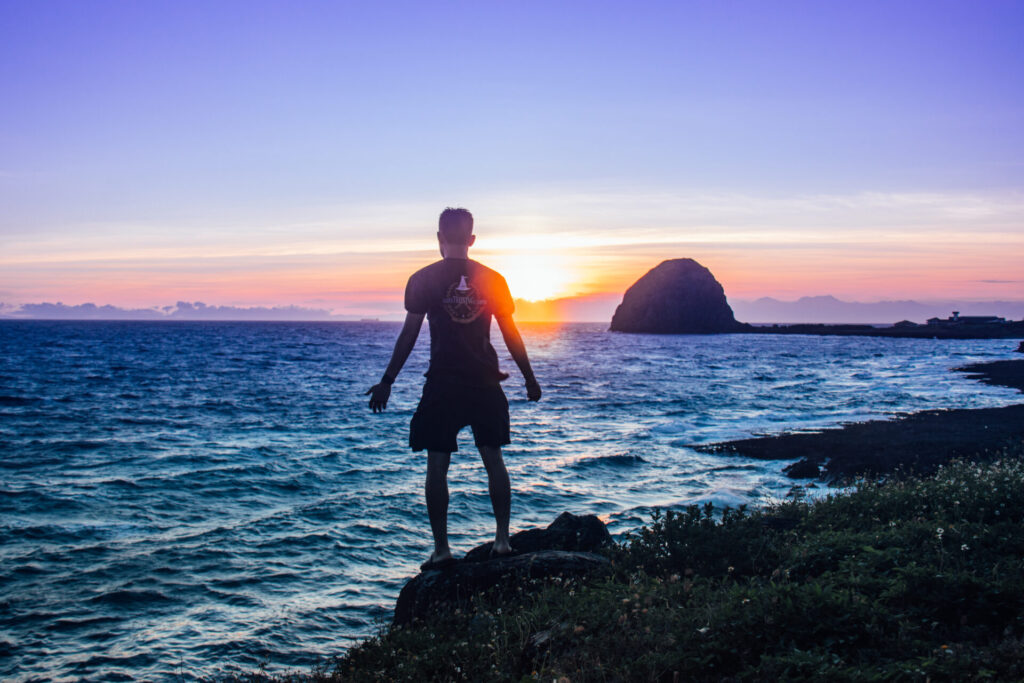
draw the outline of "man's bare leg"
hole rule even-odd
[[[509,531],[511,496],[509,476],[503,460],[501,448],[492,446],[478,446],[488,477],[488,487],[496,523],[496,531],[493,549],[494,554],[508,554],[511,550],[509,539]]]
[[[425,495],[429,519],[434,540],[434,550],[430,557],[429,562],[439,562],[452,558],[447,535],[447,516],[449,501],[447,477],[451,454],[437,451],[428,451],[427,474],[425,488]]]

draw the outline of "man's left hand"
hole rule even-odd
[[[365,395],[370,395],[369,406],[372,412],[376,413],[385,411],[391,392],[391,386],[384,381],[375,385],[368,390]]]
[[[536,402],[540,400],[542,395],[541,387],[537,381],[534,379],[527,382],[526,385],[528,401]]]

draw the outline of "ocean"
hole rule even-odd
[[[395,323],[285,323],[0,321],[0,678],[7,680],[187,680],[227,672],[307,670],[317,661],[340,653],[387,622],[399,590],[429,553],[431,543],[422,496],[424,456],[407,450],[407,431],[426,369],[429,341],[425,330],[383,414],[370,414],[364,392],[381,376],[400,326]],[[544,393],[541,403],[526,403],[524,387],[496,332],[495,342],[507,371],[514,442],[505,451],[513,488],[513,531],[548,524],[562,511],[599,514],[617,535],[647,522],[653,509],[700,503],[757,505],[784,498],[794,484],[780,473],[786,463],[697,453],[690,445],[792,430],[809,430],[925,409],[1002,406],[1020,401],[1018,392],[968,380],[949,369],[971,362],[1010,358],[1015,340],[960,341],[769,335],[657,336],[610,333],[600,324],[523,324],[521,329]],[[466,430],[452,463],[450,524],[453,549],[461,552],[488,540],[493,532],[485,475]]]

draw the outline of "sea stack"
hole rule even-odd
[[[614,313],[610,330],[622,332],[672,334],[706,334],[735,332],[743,330],[747,325],[737,322],[722,287],[709,270],[692,259],[683,258],[664,261],[644,275],[625,292],[623,300]]]

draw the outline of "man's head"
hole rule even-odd
[[[439,229],[437,235],[443,256],[453,256],[458,255],[446,253],[446,246],[448,251],[458,252],[465,256],[464,252],[474,243],[475,239],[473,232],[473,216],[466,208],[448,208],[442,212],[439,218]]]

